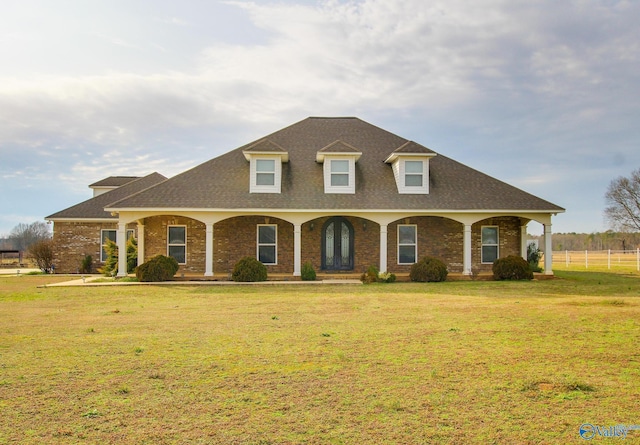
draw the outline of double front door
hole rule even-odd
[[[353,227],[348,220],[342,217],[333,217],[326,222],[323,227],[322,237],[322,269],[327,270],[353,270],[354,266],[354,232]]]

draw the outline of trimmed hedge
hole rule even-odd
[[[135,268],[136,277],[142,282],[159,282],[171,280],[178,270],[179,266],[176,260],[172,257],[168,257],[161,255],[159,255],[152,258],[148,261]]]
[[[519,256],[510,255],[504,258],[500,258],[494,261],[492,269],[494,280],[529,280],[533,279],[533,274],[527,261]]]
[[[255,258],[251,257],[244,257],[235,264],[232,274],[232,280],[238,282],[248,282],[267,281],[267,267]]]
[[[410,279],[415,282],[441,282],[445,281],[448,273],[445,263],[434,257],[427,256],[411,266]]]

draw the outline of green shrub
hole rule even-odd
[[[366,272],[361,275],[360,279],[364,284],[368,284],[373,283],[378,281],[378,278],[379,272],[376,266],[370,265]]]
[[[440,282],[445,281],[448,273],[445,263],[436,258],[427,256],[411,266],[410,277],[411,281],[420,282]]]
[[[92,272],[93,264],[93,260],[91,255],[86,255],[81,262],[80,271],[80,272],[85,274],[89,274]]]
[[[392,273],[388,272],[380,272],[378,275],[378,281],[384,283],[394,283],[396,280],[396,275]]]
[[[542,268],[539,265],[540,258],[542,257],[542,251],[533,244],[529,244],[527,247],[527,260],[529,267],[532,272],[542,272]]]
[[[500,258],[494,261],[492,269],[494,280],[529,280],[533,279],[533,274],[530,269],[529,264],[526,260],[519,256],[510,255],[504,258]]]
[[[106,239],[104,247],[107,256],[104,265],[99,271],[106,276],[110,276],[115,275],[118,270],[118,265],[119,249],[117,243],[109,239]],[[137,240],[133,237],[129,237],[126,244],[127,264],[127,273],[132,273],[136,270],[138,253],[137,244]]]
[[[159,255],[152,258],[148,261],[135,268],[136,277],[142,282],[159,282],[171,280],[178,270],[179,266],[176,260],[172,257],[168,257],[161,255]]]
[[[126,249],[127,261],[127,273],[131,273],[134,272],[137,266],[138,254],[137,241],[134,237],[130,237],[127,241]]]
[[[248,282],[267,281],[267,267],[255,258],[251,257],[244,257],[235,264],[232,274],[232,280],[239,282]]]
[[[305,281],[315,281],[316,279],[316,273],[311,263],[307,261],[303,265],[301,271],[301,279]]]

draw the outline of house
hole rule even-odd
[[[226,279],[240,258],[252,255],[265,264],[270,274],[299,277],[302,264],[309,261],[317,271],[329,273],[364,272],[371,264],[386,272],[407,273],[415,261],[429,254],[446,262],[449,271],[470,275],[474,271],[490,271],[494,259],[510,255],[526,255],[526,229],[531,220],[544,225],[546,251],[551,251],[551,217],[564,209],[455,161],[428,148],[356,118],[328,118],[310,117],[199,165],[167,180],[157,173],[143,178],[111,178],[92,185],[107,191],[87,201],[46,218],[54,223],[54,239],[59,245],[57,271],[75,271],[83,254],[100,252],[102,239],[116,237],[120,252],[119,276],[124,274],[126,237],[137,236],[140,263],[158,254],[171,255],[179,261],[182,272]],[[551,257],[545,257],[545,272],[551,274]]]

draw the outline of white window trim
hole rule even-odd
[[[275,246],[275,263],[262,263],[269,266],[278,264],[278,224],[258,224],[256,230],[256,259],[260,260],[260,246]],[[260,243],[260,227],[275,227],[275,243]]]
[[[277,155],[273,156],[265,155],[252,155],[250,161],[250,193],[281,193],[282,173],[282,157]],[[275,169],[274,174],[274,185],[257,185],[257,160],[273,160]]]
[[[429,194],[429,157],[423,156],[399,156],[392,164],[397,187],[399,194]],[[408,161],[421,161],[423,166],[422,177],[422,186],[406,186],[406,172],[405,163]]]
[[[397,233],[397,265],[408,265],[413,264],[417,261],[418,255],[418,229],[416,224],[398,224],[396,229]],[[415,244],[401,243],[400,240],[400,227],[408,227],[406,226],[414,227],[415,239]],[[414,257],[415,261],[410,263],[400,263],[400,246],[409,246],[413,245],[415,250],[414,253]]]
[[[323,160],[324,182],[324,191],[328,194],[355,194],[355,168],[356,156],[352,155],[345,156],[335,155],[326,155]],[[332,171],[331,170],[331,161],[348,161],[348,185],[344,186],[335,186],[331,184]]]
[[[115,232],[116,234],[116,238],[115,242],[117,243],[117,229],[101,229],[100,236],[100,262],[103,263],[106,261],[106,258],[103,258],[104,248],[105,245],[104,240],[104,232]]]
[[[171,256],[169,254],[170,247],[181,246],[183,246],[185,254],[184,253],[185,262],[183,263],[179,263],[177,264],[183,265],[187,264],[187,226],[185,225],[177,225],[173,224],[175,225],[168,225],[167,228],[167,247],[166,252],[167,250],[167,256]],[[185,236],[184,245],[183,243],[177,244],[179,243],[172,243],[172,244],[168,241],[170,241],[169,232],[170,228],[174,228],[177,227],[183,227],[184,229]]]
[[[499,245],[500,239],[500,231],[499,226],[495,225],[487,225],[481,226],[480,237],[480,241],[481,247],[480,251],[481,259],[481,264],[493,264],[493,261],[489,262],[484,262],[483,251],[483,247],[487,246],[490,247],[496,246],[496,259],[500,257],[500,249]],[[495,228],[497,235],[496,244],[484,244],[482,237],[482,233],[484,228]]]

